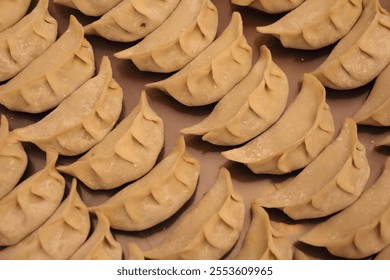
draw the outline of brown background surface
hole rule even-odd
[[[156,245],[167,235],[177,219],[193,207],[202,195],[213,185],[220,167],[225,166],[231,173],[235,189],[244,197],[247,209],[244,229],[237,244],[224,258],[228,259],[234,257],[242,242],[251,218],[249,208],[253,199],[270,191],[269,183],[281,181],[297,172],[287,176],[256,175],[243,165],[230,162],[223,158],[219,153],[229,148],[215,146],[203,141],[198,136],[185,136],[189,153],[200,161],[201,171],[197,189],[191,200],[175,215],[165,222],[143,232],[129,232],[113,231],[115,238],[122,244],[125,258],[127,254],[127,242],[132,241],[145,249]],[[271,50],[274,60],[285,72],[289,80],[290,90],[289,103],[294,99],[300,88],[300,81],[304,73],[312,71],[326,58],[333,46],[313,51],[285,49],[278,40],[268,35],[260,34],[255,30],[256,26],[266,25],[279,19],[282,15],[268,15],[252,9],[235,6],[227,0],[211,0],[218,9],[219,23],[218,36],[229,23],[232,11],[239,11],[243,19],[245,36],[253,49],[253,62],[258,59],[260,45],[265,44]],[[113,53],[131,46],[135,43],[116,43],[94,36],[85,36],[94,47],[96,68],[98,68],[103,55],[110,56],[114,78],[122,86],[124,93],[124,102],[121,119],[131,111],[138,101],[145,84],[163,79],[169,75],[140,72],[129,60],[120,60],[113,57]],[[158,161],[165,157],[175,145],[181,129],[197,123],[206,117],[211,111],[214,105],[192,108],[180,104],[172,98],[156,90],[147,90],[150,105],[164,121],[165,129],[165,144]],[[347,91],[327,90],[327,100],[335,121],[337,135],[345,117],[353,115],[365,100],[373,84],[373,82],[359,89]],[[371,171],[367,187],[373,183],[382,170],[385,158],[390,155],[389,149],[375,149],[375,144],[389,132],[389,128],[359,126],[359,138],[366,148]],[[287,235],[293,243],[304,231],[322,219],[294,222],[279,210],[269,210],[270,216],[275,226]],[[96,18],[86,16],[75,10],[50,2],[50,12],[59,22],[59,37],[67,28],[70,14],[74,14],[83,25],[96,20]],[[11,130],[39,121],[45,114],[36,115],[12,112],[0,105],[0,114],[5,114],[9,120]],[[24,143],[29,159],[27,171],[22,179],[26,178],[44,166],[45,162],[45,154],[32,144]],[[116,191],[91,191],[79,181],[79,191],[87,206],[97,205],[103,202]],[[325,250],[296,243],[296,246],[314,258],[333,258]],[[65,164],[75,161],[77,157],[60,157],[57,164]],[[390,11],[390,1],[381,0],[383,7]],[[69,188],[71,177],[65,176]],[[36,0],[31,7],[35,6]]]

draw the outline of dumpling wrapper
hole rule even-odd
[[[390,245],[386,247],[382,250],[375,256],[375,260],[390,260]]]
[[[218,25],[218,12],[213,3],[209,0],[181,0],[177,7],[165,21],[157,28],[140,42],[128,49],[115,53],[114,56],[121,59],[131,59],[138,69],[145,71],[165,73],[176,71],[181,69],[197,56],[208,46],[212,43],[217,33]]]
[[[378,142],[376,146],[378,147],[381,146],[389,146],[390,148],[390,134],[386,136]]]
[[[347,118],[337,138],[330,144],[306,167],[290,182],[282,188],[270,194],[256,199],[255,202],[264,207],[281,209],[291,218],[295,220],[324,217],[337,212],[347,207],[359,198],[369,177],[370,169],[365,152],[365,147],[359,142],[356,123],[351,118]]]
[[[0,81],[4,81],[13,77],[40,55],[56,40],[57,34],[57,22],[50,14],[48,10],[49,0],[40,0],[34,10],[23,18],[13,26],[6,30],[0,33]]]
[[[195,191],[199,176],[200,170],[199,161],[187,154],[184,137],[180,135],[176,147],[144,177],[125,187],[102,204],[89,209],[92,211],[100,211],[107,217],[110,222],[110,226],[115,229],[129,231],[137,231],[147,229],[166,220],[179,210],[191,197]]]
[[[84,14],[90,16],[100,16],[106,13],[119,4],[122,0],[53,0],[54,3],[69,7],[78,10]]]
[[[271,51],[264,45],[260,47],[260,57],[246,77],[218,102],[214,109],[207,118],[195,125],[181,130],[182,133],[187,134],[203,135],[202,139],[214,144],[227,146],[241,144],[249,140],[263,132],[276,122],[284,110],[286,105],[289,91],[288,82],[286,75],[272,60]]]
[[[301,91],[285,112],[275,124],[263,133],[244,145],[234,149],[222,152],[222,155],[227,159],[245,164],[256,174],[262,173],[271,174],[285,174],[303,168],[308,164],[328,145],[332,138],[334,133],[334,127],[333,118],[329,108],[326,102],[326,93],[324,88],[316,78],[308,74],[305,74],[303,80]]]
[[[237,12],[233,12],[230,23],[216,40],[185,67],[170,77],[164,80],[147,84],[146,88],[156,88],[166,93],[174,98],[181,103],[188,106],[199,106],[211,104],[218,101],[224,96],[238,83],[245,77],[250,70],[252,65],[252,49],[248,44],[244,35],[241,15]]]
[[[145,37],[161,25],[170,15],[180,1],[178,0],[124,0],[111,10],[106,13],[99,19],[83,27],[85,34],[97,35],[112,41],[123,42],[132,42]]]
[[[24,128],[15,129],[13,133],[19,140],[36,144],[41,150],[53,149],[57,150],[60,155],[72,156],[80,154],[88,150],[103,139],[111,130],[119,118],[122,109],[123,93],[121,88],[113,78],[111,65],[108,57],[103,57],[98,75],[89,80],[60,104],[57,108],[52,111],[41,120]]]
[[[231,0],[231,3],[236,5],[243,6],[247,6],[269,14],[275,14],[280,13],[287,12],[294,9],[300,5],[302,5],[300,4],[306,0],[276,0],[278,1],[272,0]]]
[[[17,23],[27,12],[31,2],[31,0],[1,0],[0,3],[0,32],[4,32],[3,31]]]
[[[93,76],[95,70],[95,66],[93,50],[90,44],[84,37],[82,25],[77,20],[74,16],[71,16],[68,28],[64,34],[55,42],[41,55],[34,60],[18,74],[4,85],[0,86],[0,103],[9,109],[15,111],[34,113],[39,113],[52,109],[82,85],[86,81]]]

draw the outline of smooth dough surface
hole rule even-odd
[[[231,0],[231,3],[236,5],[243,6],[248,6],[255,9],[271,14],[274,14],[286,12],[294,9],[303,3],[306,0],[276,0],[278,1],[272,0]]]
[[[20,20],[26,13],[30,5],[31,1],[32,0],[1,0],[0,3],[0,32],[1,32],[12,26]]]
[[[116,5],[122,1],[123,0],[53,0],[54,3],[62,5],[79,10],[81,12],[86,15],[91,16],[100,16],[106,13],[116,6]]]

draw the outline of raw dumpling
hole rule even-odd
[[[23,18],[17,23],[5,31],[0,33],[0,81],[4,81],[13,77],[31,62],[40,55],[56,40],[57,34],[57,21],[49,14],[48,9],[49,0],[40,0],[34,10]]]
[[[151,227],[169,218],[181,208],[191,197],[195,191],[198,180],[200,170],[200,166],[197,160],[187,154],[185,144],[184,137],[180,136],[176,147],[157,165],[146,175],[142,178],[124,188],[101,205],[91,208],[91,211],[101,211],[108,219],[112,228],[121,230],[132,231],[143,230]]]
[[[376,255],[375,260],[390,260],[390,245],[389,245],[382,250]]]
[[[73,164],[66,166],[60,166],[56,168],[60,171],[67,173],[79,179],[87,186],[92,189],[112,189],[139,178],[146,174],[154,165],[163,146],[164,140],[164,129],[162,119],[152,110],[147,101],[146,93],[142,92],[140,100],[138,104],[126,118],[99,143]]]
[[[244,202],[241,196],[234,191],[229,171],[225,168],[221,168],[215,183],[213,187],[206,193],[192,210],[185,214],[177,221],[176,225],[170,232],[167,238],[155,247],[148,250],[143,251],[144,256],[149,259],[180,259],[193,260],[220,259],[232,248],[238,239],[243,228],[245,209]]]
[[[390,135],[388,135],[386,136],[377,143],[377,146],[389,146],[390,148]]]
[[[390,63],[377,78],[373,87],[368,97],[364,103],[360,108],[354,115],[354,120],[359,124],[371,125],[376,126],[390,126]]]
[[[220,100],[225,95],[238,83],[247,75],[252,65],[252,49],[248,44],[243,33],[242,18],[238,12],[234,12],[229,24],[223,32],[212,44],[185,67],[167,79],[158,82],[147,84],[146,87],[151,88],[156,88],[166,93],[174,98],[181,103],[188,106],[198,106],[210,104]]]
[[[6,246],[13,245],[20,241],[37,228],[49,217],[53,214],[63,199],[65,187],[65,180],[55,168],[55,165],[58,155],[54,150],[49,150],[47,154],[46,166],[41,170],[25,180],[17,186],[9,193],[0,200],[0,246]]]
[[[111,65],[108,57],[103,57],[98,75],[85,83],[55,109],[38,122],[23,128],[14,129],[13,133],[19,140],[36,144],[40,149],[45,150],[51,148],[57,150],[60,155],[72,156],[80,154],[88,150],[103,139],[112,129],[119,117],[122,109],[123,92],[121,88],[113,78],[112,73]]]
[[[266,26],[258,27],[257,31],[266,34],[271,34],[279,39],[284,47],[300,49],[318,49],[330,45],[346,35],[351,29],[361,14],[362,10],[362,0],[306,0],[304,3],[274,23]]]
[[[354,202],[360,195],[369,177],[370,170],[365,152],[365,147],[360,143],[358,139],[356,123],[352,119],[347,118],[341,131],[336,139],[328,146],[300,173],[290,182],[284,187],[268,195],[256,199],[255,202],[263,207],[276,208],[280,208],[290,217],[296,220],[323,217],[339,211],[345,208]]]
[[[375,183],[366,190],[357,201],[347,208],[316,226],[300,238],[302,242],[316,246],[321,246],[325,247],[334,255],[342,257],[355,259],[368,257],[380,251],[390,244],[390,229],[389,225],[390,215],[390,160],[387,159],[384,170]]]
[[[326,102],[326,93],[324,88],[316,78],[308,74],[305,74],[303,80],[301,91],[278,121],[270,128],[260,135],[243,146],[221,153],[227,159],[245,164],[255,173],[282,174],[290,172],[304,167],[308,164],[329,144],[334,133],[334,127],[333,118]]]
[[[252,220],[244,241],[240,250],[234,259],[241,260],[292,260],[292,245],[289,240],[278,233],[271,223],[268,214],[260,205],[252,204],[251,208],[252,212]]]
[[[83,30],[81,24],[71,15],[69,27],[66,32],[41,55],[33,61],[10,81],[0,87],[0,103],[11,110],[24,112],[39,113],[53,108],[59,104],[62,100],[72,93],[93,75],[95,68],[94,56],[92,47],[83,35]]]
[[[272,0],[231,0],[231,3],[236,5],[243,6],[248,6],[250,7],[266,13],[273,14],[286,12],[294,9],[300,5],[301,3],[305,1],[306,0],[276,0],[278,1]]]
[[[218,26],[218,13],[216,8],[210,0],[181,0],[177,7],[166,20],[156,29],[133,47],[114,54],[115,57],[122,59],[131,59],[138,69],[145,71],[168,73],[181,69],[206,48],[214,39],[216,35]]]
[[[382,8],[377,0],[363,0],[363,11],[361,16],[357,22],[347,35],[342,39],[338,43],[327,58],[313,73],[324,85],[330,88],[341,90],[352,89],[365,85],[375,78],[390,62],[390,17],[388,12]]]
[[[68,259],[86,240],[90,230],[90,219],[88,210],[77,192],[76,180],[73,180],[71,190],[69,194],[52,216],[40,227],[24,239],[17,244],[6,248],[0,252],[0,259],[7,260],[28,260],[32,259],[41,260],[49,260],[54,259],[61,260]]]
[[[115,7],[102,16],[101,18],[84,27],[85,34],[94,34],[112,41],[125,42],[131,42],[143,38],[162,24],[172,12],[180,1],[178,0],[124,0]]]
[[[63,5],[78,10],[84,14],[90,16],[100,16],[106,13],[116,6],[116,5],[122,1],[123,0],[54,0],[53,2],[57,4]]]
[[[110,230],[110,225],[108,219],[99,211],[96,212],[98,221],[95,229],[91,236],[87,240],[69,259],[74,260],[122,260],[122,250],[121,246],[114,238]]]
[[[247,76],[225,96],[219,101],[209,116],[201,122],[191,127],[181,130],[182,133],[188,134],[203,135],[202,139],[214,144],[227,146],[241,144],[260,134],[277,121],[280,116],[284,111],[287,101],[289,89],[287,77],[284,73],[272,60],[271,51],[264,45],[260,47],[260,57]]]
[[[26,13],[30,5],[31,1],[32,0],[1,0],[0,3],[0,32],[1,32],[12,26],[20,20]]]
[[[9,127],[7,118],[3,115],[1,115],[0,130],[0,199],[10,192],[16,185],[26,170],[28,158],[26,153],[20,141],[19,141],[9,133]]]

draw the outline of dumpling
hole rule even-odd
[[[308,74],[305,74],[303,80],[301,91],[278,121],[270,128],[243,146],[230,150],[221,153],[227,159],[245,164],[255,173],[280,174],[288,173],[304,167],[308,164],[328,145],[332,138],[334,133],[334,127],[333,118],[329,108],[326,102],[326,93],[324,88],[316,78]]]
[[[390,135],[388,135],[386,136],[378,142],[376,146],[389,146],[390,148]]]
[[[353,118],[359,124],[371,125],[376,126],[390,126],[390,90],[389,92],[390,84],[390,63],[377,78],[373,87],[368,97],[360,108],[355,114]]]
[[[231,0],[231,3],[236,5],[243,6],[248,6],[266,13],[273,14],[286,12],[296,8],[297,7],[303,2],[306,0],[277,0],[279,1],[271,0]]]
[[[176,7],[180,0],[124,0],[115,7],[100,18],[84,27],[85,34],[92,34],[97,35],[112,41],[125,42],[131,42],[143,38],[162,24],[168,17]]]
[[[375,256],[375,260],[390,260],[390,245],[389,245],[382,250]]]
[[[86,82],[70,96],[62,102],[57,108],[52,111],[41,120],[26,127],[13,130],[13,134],[20,140],[26,142],[31,142],[35,144],[44,151],[51,148],[57,150],[60,155],[72,156],[80,154],[88,150],[103,139],[112,129],[119,117],[122,109],[123,92],[121,88],[113,78],[112,73],[111,65],[108,57],[103,57],[98,75]]]
[[[122,260],[122,248],[120,244],[115,240],[110,230],[110,225],[108,220],[101,212],[97,211],[96,214],[98,220],[97,225],[92,234],[86,241],[69,259],[72,260]]]
[[[83,35],[83,30],[81,24],[71,15],[69,27],[66,32],[41,55],[32,62],[12,79],[0,87],[0,103],[10,110],[33,113],[39,113],[53,108],[78,88],[94,74],[95,68],[94,56],[92,47]]]
[[[181,0],[174,11],[171,14],[162,24],[140,42],[130,48],[114,54],[115,57],[122,59],[131,59],[138,69],[145,71],[158,72],[166,73],[176,71],[182,68],[192,60],[208,46],[209,46],[216,36],[218,25],[218,12],[213,3],[209,0]]]
[[[389,225],[390,215],[390,160],[387,159],[384,169],[379,177],[374,184],[367,189],[355,203],[327,220],[317,225],[312,229],[301,237],[300,241],[310,245],[326,247],[331,254],[342,257],[355,259],[368,257],[380,251],[390,244],[390,229]]]
[[[117,126],[100,142],[74,163],[66,166],[60,166],[56,168],[60,171],[71,175],[82,181],[85,185],[94,190],[103,189],[112,189],[139,178],[146,174],[154,165],[163,146],[164,140],[164,129],[162,119],[152,110],[147,101],[146,93],[142,92],[140,100],[138,104],[124,120]]]
[[[80,197],[77,191],[76,180],[73,180],[71,190],[68,196],[50,218],[40,227],[24,239],[15,245],[6,248],[0,251],[0,259],[7,260],[28,260],[32,259],[41,260],[49,260],[53,259],[62,260],[67,259],[84,243],[88,236],[90,229],[90,219],[88,209]]]
[[[361,16],[349,33],[342,39],[338,43],[324,62],[315,70],[312,73],[327,87],[339,90],[353,89],[365,85],[375,78],[390,62],[390,17],[388,12],[380,6],[378,0],[363,0],[363,11]]]
[[[329,45],[337,41],[346,35],[351,29],[361,14],[362,10],[362,0],[307,0],[298,7],[290,12],[274,23],[266,26],[257,27],[257,31],[266,34],[271,34],[279,39],[284,47],[299,49],[319,49]]]
[[[84,14],[90,16],[100,16],[106,13],[116,6],[116,5],[122,1],[123,0],[54,0],[53,2],[57,4],[63,5],[78,10]]]
[[[252,49],[248,44],[243,32],[242,18],[238,12],[233,12],[231,20],[229,24],[222,33],[212,44],[185,67],[167,79],[158,82],[147,84],[146,87],[151,88],[155,88],[167,93],[181,103],[188,106],[198,106],[207,105],[218,101],[225,95],[248,74],[252,65]]]
[[[354,202],[360,196],[369,177],[370,170],[365,151],[365,147],[358,141],[357,128],[356,124],[352,119],[347,118],[337,138],[330,144],[305,168],[290,182],[284,187],[268,195],[256,199],[255,202],[263,207],[272,208],[280,208],[290,217],[295,220],[323,217],[337,212],[345,208]]]
[[[1,32],[12,26],[20,20],[26,13],[30,5],[31,1],[32,0],[1,0],[0,3],[0,32]]]
[[[65,187],[65,180],[55,168],[55,165],[58,155],[55,151],[51,150],[47,154],[46,166],[44,168],[25,180],[17,186],[9,193],[0,200],[0,246],[6,246],[13,245],[20,241],[37,228],[49,217],[53,214],[63,199]]]
[[[182,133],[187,134],[203,135],[202,139],[214,144],[227,146],[241,144],[260,134],[276,122],[284,110],[286,105],[289,91],[288,82],[286,75],[272,60],[271,51],[264,45],[260,47],[260,56],[258,60],[245,78],[217,103],[214,109],[208,117],[196,125],[181,130]]]
[[[32,61],[40,55],[56,40],[57,34],[57,21],[49,14],[48,9],[49,0],[40,0],[34,10],[23,18],[13,26],[3,32],[0,33],[0,81],[4,81],[13,77],[18,73]]]
[[[191,197],[195,191],[199,176],[200,170],[199,162],[187,153],[185,144],[184,137],[180,136],[176,147],[157,165],[146,175],[142,178],[127,186],[106,201],[102,204],[91,208],[90,211],[101,211],[108,219],[112,228],[120,230],[133,231],[143,230],[151,227],[169,218],[181,208]]]
[[[156,246],[148,250],[143,251],[145,257],[149,259],[180,259],[193,260],[220,259],[234,246],[240,235],[243,227],[245,212],[245,208],[243,198],[234,190],[229,171],[222,167],[219,172],[216,180],[214,184],[191,211],[187,212],[177,221],[176,225],[170,232],[166,239]]]
[[[260,206],[256,204],[252,204],[251,208],[252,214],[252,220],[244,241],[240,250],[234,258],[238,260],[291,260],[293,252],[292,247],[292,243],[285,237],[279,234],[272,225],[267,212]]]
[[[1,115],[0,130],[0,199],[10,192],[16,185],[19,181],[26,170],[28,158],[26,153],[20,141],[19,141],[9,133],[9,127],[7,118],[3,115]]]

